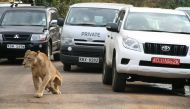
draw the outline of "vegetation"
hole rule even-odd
[[[152,7],[167,8],[171,8],[173,9],[180,6],[190,6],[190,0],[35,0],[37,5],[45,4],[50,6],[54,6],[57,7],[58,10],[60,14],[60,16],[64,17],[65,16],[69,6],[75,3],[88,2],[105,2],[120,3],[133,4],[131,5],[142,7]],[[30,3],[33,1],[31,0],[21,0],[25,3]]]

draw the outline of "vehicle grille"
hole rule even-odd
[[[185,45],[179,45],[165,44],[151,43],[145,43],[144,46],[144,53],[149,54],[154,54],[163,55],[178,56],[186,56],[188,51],[188,47]],[[169,46],[170,48],[170,50],[166,51],[165,51],[161,48],[164,46]]]
[[[3,37],[5,41],[26,41],[30,40],[30,34],[5,34],[4,33]],[[17,35],[17,37],[15,36]]]

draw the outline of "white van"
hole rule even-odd
[[[85,65],[102,65],[104,53],[104,45],[106,36],[108,36],[108,32],[105,27],[108,22],[113,22],[119,11],[122,7],[132,7],[132,5],[121,4],[111,3],[78,3],[80,4],[75,4],[71,6],[67,14],[64,24],[62,32],[62,40],[61,56],[61,60],[64,65],[64,70],[67,71],[71,70],[71,65],[80,65],[78,66]]]

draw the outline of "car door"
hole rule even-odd
[[[52,40],[52,50],[54,51],[59,50],[60,46],[60,39],[59,26],[57,25],[53,25],[55,26],[50,26],[50,29],[49,29]],[[50,21],[51,22],[53,20],[57,20],[58,19],[58,15],[57,10],[53,9],[51,9],[50,11],[49,9]]]
[[[108,52],[107,56],[110,57],[110,64],[112,64],[113,51],[115,47],[115,45],[114,47],[115,43],[114,40],[115,42],[118,35],[118,33],[116,32],[110,32],[109,43]],[[120,30],[122,24],[125,14],[125,10],[121,10],[118,15],[118,16],[115,21],[114,24],[115,22],[118,26],[118,30]]]

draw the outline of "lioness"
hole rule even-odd
[[[42,97],[45,89],[47,89],[54,94],[61,94],[60,87],[62,84],[62,76],[58,70],[55,67],[45,54],[39,51],[37,52],[29,50],[27,50],[24,57],[23,65],[26,67],[30,67],[32,71],[33,81],[35,89],[35,91],[36,91],[34,96],[40,98],[38,97]]]

